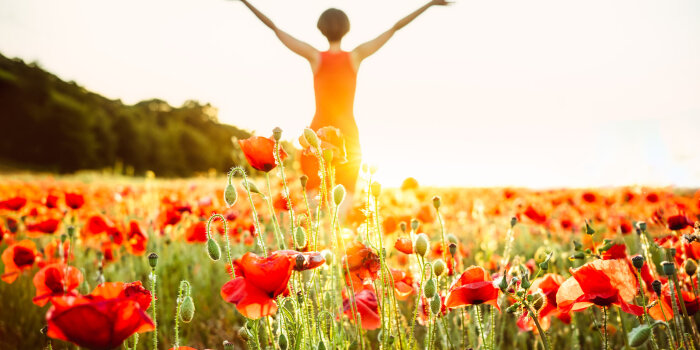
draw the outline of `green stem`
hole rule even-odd
[[[603,316],[602,320],[603,324],[603,340],[604,338],[603,346],[603,350],[607,350],[608,348],[608,340],[607,321],[607,307],[603,305]]]
[[[158,338],[157,328],[158,324],[157,322],[156,303],[156,281],[157,277],[155,272],[155,268],[152,268],[151,273],[151,295],[152,313],[154,326],[153,335],[153,350],[157,350]]]
[[[242,167],[238,166],[231,169],[228,174],[230,183],[233,175],[237,172],[241,172],[244,182],[244,186],[248,195],[249,203],[251,210],[251,214],[254,220],[254,224],[259,245],[264,256],[267,257],[267,253],[265,245],[263,239],[258,216],[255,205],[252,199],[252,195],[250,191],[250,186],[248,180],[247,175],[245,171]]]
[[[272,202],[272,194],[269,176],[269,173],[265,172],[265,177],[268,191],[268,195],[266,200],[271,217],[273,228],[278,245],[278,249],[286,249],[286,243],[283,237],[278,223],[277,218]]]
[[[479,305],[473,305],[476,311],[477,317],[477,326],[481,337],[483,342],[483,347],[488,350],[488,345],[483,329],[483,321]]]

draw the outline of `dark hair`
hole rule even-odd
[[[328,40],[330,42],[338,41],[350,30],[350,24],[347,15],[341,10],[333,8],[329,8],[322,13],[317,23],[317,27]]]

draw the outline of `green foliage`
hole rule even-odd
[[[28,168],[40,168],[47,171],[68,172],[85,169],[100,169],[114,167],[118,162],[138,175],[150,170],[161,176],[187,176],[212,169],[224,172],[235,164],[246,164],[239,147],[232,142],[233,138],[245,139],[251,135],[247,132],[218,122],[214,106],[189,100],[180,107],[173,107],[158,99],[144,101],[129,106],[118,100],[111,100],[89,91],[73,82],[65,82],[34,64],[27,64],[20,60],[6,58],[0,54],[0,113],[3,125],[0,140],[0,158]]]

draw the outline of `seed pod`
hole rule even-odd
[[[437,315],[441,310],[442,304],[440,296],[436,294],[432,299],[430,303],[430,306],[432,314]]]
[[[424,296],[428,299],[432,298],[436,293],[436,284],[435,280],[431,278],[425,284],[423,288]]]
[[[647,230],[647,226],[646,222],[640,221],[641,222],[637,222],[636,226],[641,232],[645,232]]]
[[[658,297],[660,297],[661,293],[662,283],[658,280],[654,280],[652,283],[652,288],[657,296]]]
[[[441,198],[438,196],[434,196],[432,199],[433,205],[435,209],[439,209],[441,205]]]
[[[407,227],[407,225],[405,221],[402,221],[399,226],[400,226],[400,228],[402,232],[402,233],[406,233]]]
[[[67,227],[67,234],[69,238],[71,238],[75,236],[75,234],[76,228],[72,225],[71,225]]]
[[[687,275],[692,277],[695,273],[697,270],[697,264],[694,260],[690,259],[687,259],[684,264],[684,268]]]
[[[377,182],[373,182],[370,187],[371,193],[375,198],[378,198],[380,196],[381,192],[381,184]]]
[[[155,253],[150,253],[148,256],[148,261],[151,268],[155,268],[157,265],[158,259],[158,255]]]
[[[629,345],[633,347],[640,347],[650,338],[652,330],[651,326],[643,324],[636,327],[629,332]]]
[[[343,201],[346,195],[345,187],[341,184],[337,184],[333,190],[333,200],[336,206],[339,206]]]
[[[318,148],[320,145],[320,141],[317,135],[313,130],[309,128],[305,128],[303,132],[303,135],[306,140],[308,144],[314,148]]]
[[[639,270],[643,267],[644,263],[644,259],[643,256],[639,255],[634,255],[636,256],[632,257],[632,263],[635,268]]]
[[[220,248],[218,244],[214,239],[210,237],[207,241],[207,251],[209,256],[213,261],[217,261],[219,260],[221,256],[221,252]]]
[[[411,228],[414,232],[417,231],[418,228],[420,223],[419,222],[417,219],[412,219],[410,224],[411,226]]]
[[[454,257],[456,255],[457,249],[457,245],[454,243],[450,243],[448,247],[449,252],[452,257]]]
[[[510,225],[512,229],[515,225],[516,225],[518,221],[517,217],[512,217],[510,221]]]
[[[442,275],[447,267],[445,262],[441,259],[437,259],[433,264],[433,273],[434,271],[436,277],[438,277]]]
[[[235,188],[232,184],[233,183],[229,183],[226,187],[224,193],[224,200],[228,207],[230,207],[234,205],[237,199],[237,192]]]
[[[426,253],[429,248],[430,242],[428,236],[423,233],[422,233],[418,235],[414,244],[414,252],[422,257],[425,256]]]
[[[300,271],[303,270],[306,260],[303,254],[297,254],[295,260],[295,265],[296,269]]]
[[[282,129],[278,127],[275,127],[273,130],[273,139],[278,142],[280,141],[282,133]]]
[[[60,236],[61,243],[65,243],[66,239],[67,241],[68,235],[64,233],[63,232]],[[62,251],[64,250],[59,250],[60,253],[64,252]]]
[[[547,298],[546,297],[543,293],[538,290],[538,291],[532,294],[532,300],[531,302],[533,307],[538,311],[542,310],[544,306],[545,306],[547,302]]]
[[[278,340],[278,344],[281,350],[287,350],[288,346],[288,342],[287,337],[284,332],[282,333],[281,333]]]
[[[192,296],[185,296],[180,307],[180,313],[179,315],[181,320],[185,323],[189,323],[193,319],[195,311],[195,306],[191,297]]]
[[[249,330],[245,327],[241,327],[238,331],[238,335],[245,341],[248,341],[249,337],[250,339],[250,334]],[[233,345],[227,341],[226,342],[225,340],[224,345],[225,350],[226,348],[227,343],[230,344],[231,344],[231,349],[233,349]]]
[[[232,343],[227,340],[226,340],[223,342],[224,350],[234,350],[234,346],[233,343]],[[239,335],[241,335],[241,330],[245,330],[246,334],[246,337],[243,339],[246,341],[248,340],[248,336],[247,331],[245,328],[240,328],[239,331]],[[241,336],[242,338],[244,337],[242,336]]]
[[[294,239],[295,237],[295,242],[296,246],[298,249],[302,248],[306,246],[306,234],[302,226],[300,226],[296,228]]]
[[[308,176],[304,175],[303,175],[299,177],[300,183],[303,189],[306,189],[306,187],[308,180]]]
[[[667,276],[672,276],[675,272],[675,266],[672,262],[666,261],[665,261],[661,263],[663,270],[664,274]]]

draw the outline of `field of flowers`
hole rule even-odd
[[[267,175],[250,178],[238,167],[227,175],[175,180],[89,175],[65,176],[16,175],[0,177],[0,250],[2,254],[2,281],[0,285],[0,349],[296,349],[622,349],[695,349],[699,346],[697,261],[700,257],[700,191],[666,188],[564,189],[560,190],[424,188],[408,178],[400,188],[386,189],[372,179],[376,169],[363,166],[360,185],[352,200],[341,185],[333,185],[331,176],[340,158],[333,142],[308,130],[302,143],[322,168],[319,192],[306,191],[307,178],[281,165],[285,155],[275,138],[254,137],[240,142],[249,165]]]

